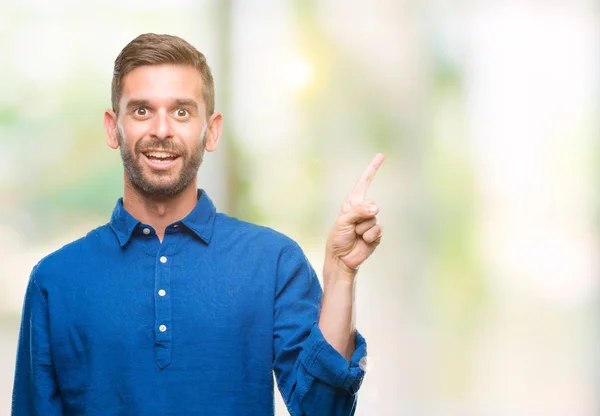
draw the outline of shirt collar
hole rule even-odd
[[[212,235],[213,227],[216,214],[216,209],[213,203],[204,190],[198,190],[198,202],[192,211],[184,218],[180,222],[183,224],[207,244],[209,243]],[[121,247],[125,246],[129,241],[135,229],[141,223],[127,211],[123,205],[123,198],[119,198],[113,211],[109,224],[116,236]]]
[[[140,222],[131,215],[123,206],[123,198],[119,198],[113,211],[109,224],[117,238],[121,247],[125,246],[129,241],[134,230]]]
[[[198,201],[195,207],[181,222],[207,244],[209,243],[212,235],[214,223],[216,215],[216,210],[215,206],[204,190],[198,190],[197,197],[198,195]]]

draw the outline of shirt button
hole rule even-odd
[[[368,357],[364,356],[359,360],[359,366],[361,370],[366,372],[368,368],[368,363],[367,358]]]
[[[149,228],[145,228],[144,227],[143,232],[145,235],[149,235],[151,231],[150,230]]]
[[[166,291],[162,289],[158,291],[159,296],[163,297],[164,296],[166,295]]]
[[[174,228],[178,228],[180,226],[178,224],[174,224],[173,226]]]
[[[160,257],[160,262],[164,264],[165,263],[167,262],[167,257],[163,256]]]
[[[160,332],[165,332],[167,329],[168,328],[164,325],[160,325],[159,328]]]

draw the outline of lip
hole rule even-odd
[[[159,171],[169,170],[170,169],[179,161],[180,157],[181,156],[179,156],[174,159],[170,161],[165,163],[166,162],[157,163],[148,158],[144,153],[140,153],[145,162],[151,169]]]

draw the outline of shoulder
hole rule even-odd
[[[274,282],[277,291],[286,286],[287,282],[293,280],[299,283],[303,282],[311,284],[318,281],[316,274],[303,250],[297,242],[288,236],[272,228],[244,221],[218,213],[215,225],[215,234],[218,238],[220,248],[227,257],[241,263],[254,265],[267,275],[271,274],[276,277]]]
[[[90,262],[94,255],[105,243],[106,239],[111,237],[109,225],[103,225],[92,230],[84,236],[65,245],[42,258],[34,267],[31,274],[31,280],[35,281],[38,285],[42,285],[50,279],[85,267],[89,270],[92,266]]]
[[[219,213],[216,214],[215,225],[217,232],[222,232],[228,235],[238,237],[243,236],[247,236],[255,238],[259,238],[263,241],[267,241],[271,244],[288,245],[296,245],[296,243],[293,239],[282,233],[269,227],[249,222],[223,214]]]
[[[224,214],[218,213],[215,220],[215,236],[221,241],[228,241],[240,245],[267,253],[278,253],[280,254],[290,252],[301,253],[302,251],[297,242],[288,236],[272,228],[241,220]]]

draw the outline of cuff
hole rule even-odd
[[[300,360],[306,370],[312,377],[337,388],[343,389],[355,394],[359,389],[365,374],[363,369],[367,354],[366,347],[366,341],[360,333],[356,330],[356,346],[355,351],[349,362],[325,340],[317,324],[312,327],[311,332],[304,345],[301,353]]]

